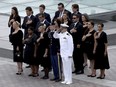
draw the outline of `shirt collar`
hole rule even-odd
[[[40,23],[45,23],[45,18],[44,20]]]

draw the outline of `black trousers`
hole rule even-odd
[[[76,48],[75,46],[73,54],[73,58],[75,70],[77,72],[84,69],[83,66],[84,60],[83,53],[81,48]]]

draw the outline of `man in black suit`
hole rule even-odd
[[[79,22],[82,23],[82,15],[79,11],[79,5],[77,4],[73,4],[72,7],[72,13],[73,11],[72,16],[75,14],[78,14],[79,16]]]
[[[35,32],[34,30],[35,34],[39,35],[38,34],[38,29],[41,24],[45,24],[46,28],[47,29],[50,25],[50,23],[45,19],[45,15],[42,13],[38,15],[38,18],[39,20],[36,25]],[[46,29],[46,31],[47,31],[47,30]]]
[[[71,12],[67,10],[64,8],[64,4],[63,3],[59,3],[58,6],[58,11],[55,12],[55,15],[52,21],[53,24],[54,22],[58,17],[59,19],[62,18],[64,12],[66,12],[70,20],[71,18]]]
[[[31,7],[26,7],[26,10],[25,8],[27,16],[25,16],[23,22],[22,27],[24,30],[24,38],[25,38],[28,32],[28,28],[31,27],[35,28],[35,23],[36,25],[35,20],[35,16],[33,15],[33,11]]]
[[[37,14],[36,17],[37,20],[35,21],[39,22],[38,15],[39,17],[39,14],[44,14],[45,15],[45,19],[50,23],[51,23],[51,19],[50,14],[46,13],[45,10],[45,6],[46,5],[42,4],[39,6],[39,11],[41,12]]]
[[[81,42],[82,36],[82,30],[83,26],[82,25],[79,21],[79,15],[75,14],[72,16],[73,23],[71,24],[69,30],[70,28],[69,32],[72,34],[73,38],[74,46],[73,58],[75,70],[73,73],[78,74],[83,74],[84,73],[83,68],[83,59],[84,61],[82,51],[81,44],[82,40]]]

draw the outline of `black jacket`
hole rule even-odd
[[[27,34],[28,28],[31,27],[35,28],[36,24],[35,16],[31,15],[31,17],[29,19],[28,16],[24,17],[23,23],[22,26],[23,30],[24,28],[25,37]],[[32,20],[32,23],[30,24],[26,24],[26,23],[28,20]]]
[[[75,27],[75,29],[78,31],[75,33],[71,33],[72,37],[73,37],[74,45],[74,46],[78,46],[76,45],[79,44],[81,45],[82,41],[82,33],[83,25],[79,22],[78,22]],[[69,28],[69,33],[71,29],[73,29],[75,24],[73,23],[72,23]]]
[[[45,19],[50,23],[51,23],[51,19],[50,14],[49,14],[45,12],[44,11]],[[35,16],[36,18],[36,22],[40,22],[39,21],[38,17],[40,13],[39,13]]]
[[[55,14],[54,19],[53,17],[52,24],[55,20],[56,19],[59,17],[60,11],[56,11]],[[71,19],[71,12],[65,9],[64,12],[67,12],[69,19]]]

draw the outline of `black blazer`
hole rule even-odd
[[[35,16],[31,15],[30,20],[32,20],[32,23],[30,24],[26,24],[26,23],[28,20],[29,19],[28,16],[24,17],[24,18],[23,22],[22,27],[24,30],[25,35],[27,35],[28,28],[31,27],[35,28],[36,25]]]
[[[60,11],[56,11],[55,14],[54,19],[53,17],[52,23],[54,23],[55,19],[57,19],[59,17]],[[65,9],[64,12],[67,12],[67,14],[69,18],[70,21],[71,17],[71,12]]]
[[[73,37],[74,45],[74,46],[78,46],[76,45],[79,44],[81,45],[82,41],[82,33],[83,25],[79,22],[78,22],[75,27],[75,29],[78,31],[75,33],[71,33],[72,37]],[[69,33],[71,29],[73,29],[75,24],[73,23],[72,23],[69,28]]]
[[[50,14],[49,14],[45,12],[44,11],[45,19],[50,23],[51,23],[51,19]],[[36,18],[36,22],[40,22],[39,21],[38,17],[40,13],[39,13],[35,16]]]

